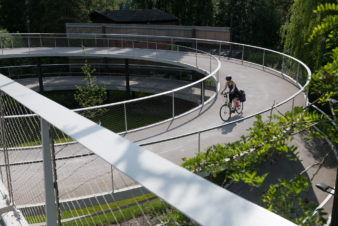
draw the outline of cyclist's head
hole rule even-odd
[[[228,81],[229,81],[233,78],[229,75],[228,76],[227,75],[225,79]]]

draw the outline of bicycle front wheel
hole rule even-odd
[[[242,102],[238,102],[238,106],[235,108],[235,111],[239,114],[241,114],[243,110],[244,103]]]
[[[231,110],[227,104],[225,104],[221,106],[220,111],[220,115],[221,119],[225,122],[229,120],[231,116]]]

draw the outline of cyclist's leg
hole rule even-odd
[[[234,108],[235,95],[233,94],[229,94],[229,106],[231,109],[232,111]]]
[[[233,95],[234,106],[235,107],[233,108],[238,107],[239,103],[238,104],[239,98],[239,91],[236,90]]]

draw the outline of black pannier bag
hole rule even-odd
[[[240,102],[245,102],[246,100],[246,95],[244,91],[245,90],[240,90],[239,93],[239,98]]]

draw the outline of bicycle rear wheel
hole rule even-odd
[[[238,105],[239,106],[235,107],[235,111],[239,114],[241,114],[243,110],[244,104],[244,102],[242,102],[238,101]]]
[[[229,120],[231,116],[231,110],[227,104],[225,104],[221,106],[220,110],[219,114],[220,112],[220,115],[221,119],[225,122]]]

